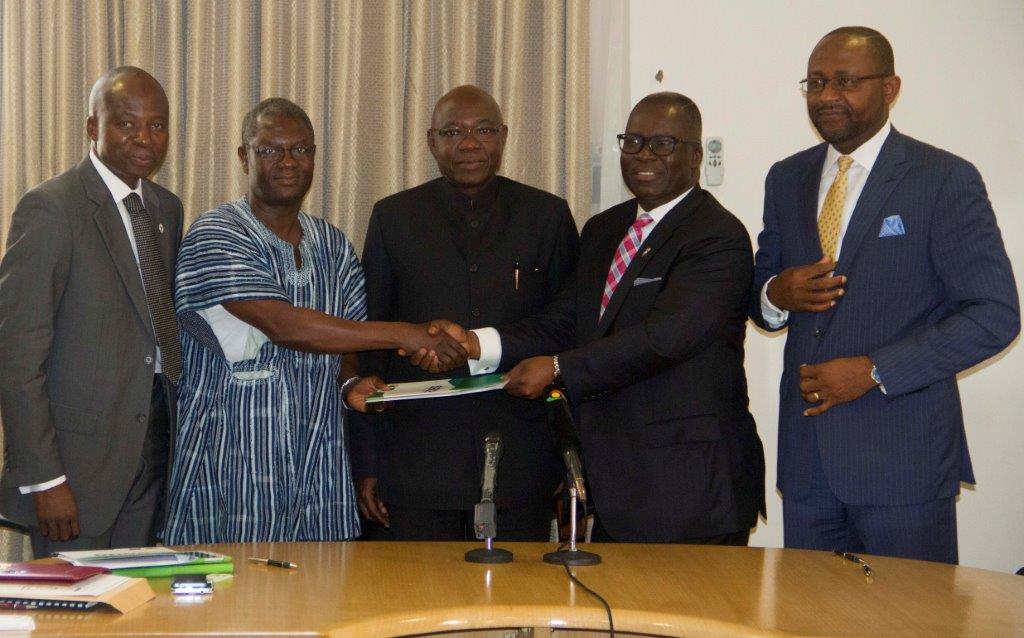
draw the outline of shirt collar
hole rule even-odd
[[[492,207],[497,200],[498,196],[498,180],[495,176],[472,198],[465,195],[446,178],[442,177],[442,183],[452,199],[456,210],[463,211],[472,211],[482,209],[486,209]]]
[[[655,225],[659,222],[678,204],[691,192],[693,191],[694,187],[691,188],[672,200],[649,211],[644,211],[638,202],[637,207],[637,218],[646,213],[651,216]]]
[[[89,155],[93,164],[112,196],[115,202],[120,202],[131,193],[136,193],[144,200],[142,193],[142,182],[141,178],[134,189],[130,188],[127,184],[118,177],[100,160],[93,149],[90,149]]]
[[[877,133],[849,154],[857,165],[861,166],[869,173],[877,159],[883,145],[892,130],[891,122],[887,120]],[[825,173],[837,171],[838,159],[842,154],[830,144],[827,151],[825,162]]]

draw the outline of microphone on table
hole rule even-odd
[[[484,438],[484,463],[482,477],[482,490],[481,501],[475,506],[473,528],[477,539],[485,540],[485,547],[467,551],[464,560],[481,563],[502,563],[512,561],[513,556],[511,552],[493,547],[493,540],[497,535],[496,508],[494,501],[497,467],[502,454],[502,441],[499,433],[491,432]]]
[[[601,563],[600,555],[578,549],[576,544],[577,528],[577,501],[586,502],[587,498],[580,449],[580,440],[568,402],[562,390],[552,386],[547,389],[545,403],[548,422],[555,445],[566,467],[566,481],[570,496],[570,528],[569,549],[546,553],[543,558],[545,562],[573,566],[593,565]]]
[[[550,387],[545,402],[547,419],[556,448],[566,467],[566,475],[569,485],[575,489],[579,501],[586,503],[587,495],[583,475],[580,448],[581,444],[575,426],[568,402],[560,389]]]

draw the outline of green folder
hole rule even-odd
[[[205,575],[219,573],[234,573],[234,565],[231,557],[225,557],[221,560],[211,561],[196,561],[187,563],[146,567],[142,567],[119,569],[113,569],[110,573],[121,576],[152,578],[169,577],[184,574],[201,574]]]

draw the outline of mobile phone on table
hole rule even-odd
[[[182,595],[186,595],[209,594],[213,592],[213,586],[208,580],[206,575],[200,574],[186,574],[173,576],[171,583],[171,590],[173,594]]]

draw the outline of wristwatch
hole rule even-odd
[[[553,370],[553,377],[552,382],[555,382],[559,380],[561,376],[561,372],[560,367],[558,355],[554,355],[552,358]]]
[[[870,372],[870,375],[872,379],[877,385],[881,385],[881,379],[877,369],[877,366],[873,365]]]
[[[340,390],[343,407],[348,410],[354,410],[348,403],[346,399],[346,394],[349,388],[354,384],[358,382],[361,378],[361,377],[358,375],[351,377],[341,384]]]

